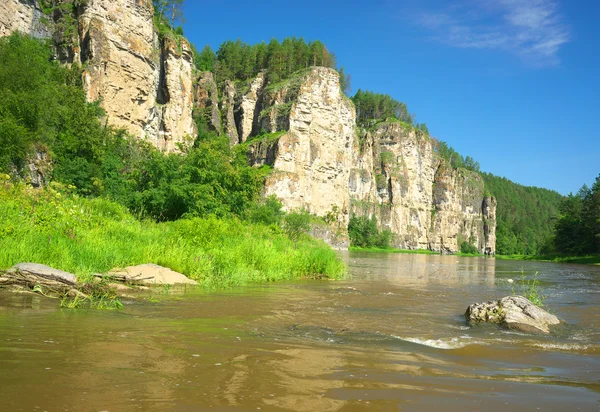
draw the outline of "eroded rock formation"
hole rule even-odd
[[[36,0],[4,0],[0,6],[0,35],[6,35],[15,30],[33,34],[37,37],[53,37],[56,44],[58,57],[66,63],[85,64],[84,85],[89,101],[100,101],[110,124],[125,129],[135,136],[149,141],[161,150],[175,151],[178,143],[185,143],[187,137],[196,135],[192,114],[193,106],[193,58],[189,44],[184,40],[178,41],[166,39],[160,42],[154,27],[152,0],[91,0],[76,8],[72,17],[76,24],[77,34],[67,40],[62,34],[53,32],[53,20],[63,17],[57,12],[47,16],[42,13]]]
[[[18,31],[29,34],[34,37],[39,38],[50,38],[52,34],[51,28],[48,24],[49,17],[45,16],[40,7],[38,6],[37,1],[31,0],[4,0],[0,2],[0,36],[5,36],[10,35],[13,31]]]
[[[284,97],[287,91],[296,95],[294,102],[289,104],[286,115],[289,120],[289,127],[285,134],[270,142],[261,141],[249,150],[254,154],[256,164],[269,163],[275,168],[274,172],[267,178],[265,190],[266,195],[274,195],[282,200],[286,209],[291,210],[304,208],[310,212],[321,216],[334,209],[339,210],[338,221],[345,226],[348,222],[350,201],[348,189],[348,181],[353,159],[354,125],[355,113],[353,104],[342,95],[337,72],[330,69],[318,67],[311,70],[302,76],[302,81],[297,90],[282,88],[273,94]],[[261,120],[270,118],[272,112],[281,110],[279,106],[286,103],[277,103],[276,106],[263,107]],[[282,130],[276,126],[274,131]]]
[[[322,217],[335,210],[340,226],[346,225],[350,215],[376,217],[381,229],[389,229],[393,234],[393,246],[408,249],[428,249],[451,253],[460,250],[461,244],[466,242],[476,247],[478,251],[491,253],[495,252],[495,198],[484,197],[484,182],[478,174],[464,169],[454,169],[435,153],[433,139],[417,131],[411,126],[398,121],[381,123],[372,130],[359,132],[356,127],[354,106],[340,91],[338,74],[331,69],[315,68],[276,87],[267,84],[262,97],[258,97],[260,113],[258,119],[262,132],[286,131],[281,137],[268,137],[250,142],[248,157],[253,165],[272,165],[275,171],[267,178],[265,193],[280,198],[287,209],[304,208]]]

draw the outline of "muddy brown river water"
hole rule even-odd
[[[219,292],[173,291],[156,301],[125,301],[126,308],[120,312],[56,309],[56,302],[29,295],[15,295],[0,292],[0,411],[257,411],[438,411],[579,411],[600,411],[600,267],[446,256],[345,253],[341,254],[349,267],[350,277],[342,282],[311,281],[253,286]],[[551,336],[536,336],[499,330],[495,327],[466,327],[463,314],[468,304],[511,294],[509,279],[519,279],[522,270],[529,280],[536,272],[547,297],[545,306],[568,323]]]

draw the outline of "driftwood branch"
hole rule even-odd
[[[145,280],[150,280],[154,277],[141,277],[141,275],[130,276],[126,275],[112,274],[94,274],[94,277],[99,278],[104,280],[108,280],[124,282],[130,282],[134,283],[137,282],[141,282]]]

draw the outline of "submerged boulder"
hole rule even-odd
[[[512,329],[530,333],[539,333],[546,334],[550,333],[550,326],[559,325],[560,321],[557,317],[540,308],[524,297],[520,296],[509,296],[499,300],[482,303],[476,303],[469,306],[465,313],[466,320],[470,324],[486,322],[498,324],[508,329]]]
[[[167,268],[154,264],[144,264],[140,265],[127,267],[124,269],[114,269],[107,274],[116,276],[121,280],[138,284],[149,285],[175,285],[179,284],[198,285],[196,281],[188,278],[184,275]]]

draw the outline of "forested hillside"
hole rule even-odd
[[[498,203],[497,210],[497,229],[496,233],[497,239],[496,246],[498,254],[507,255],[517,254],[530,255],[550,252],[553,228],[559,213],[559,206],[563,198],[559,193],[547,189],[524,186],[513,182],[505,178],[488,173],[482,173],[487,191],[496,197]]]
[[[600,174],[595,181],[591,188],[584,185],[575,195],[571,194],[561,202],[559,207],[560,215],[557,221],[554,240],[553,244],[557,252],[568,255],[600,254]]]

